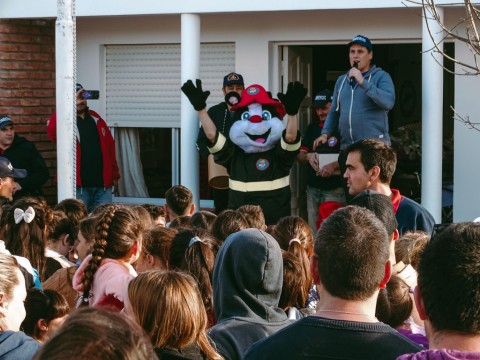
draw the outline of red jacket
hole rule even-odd
[[[120,177],[115,151],[115,143],[110,131],[105,121],[101,118],[99,114],[92,110],[88,110],[89,115],[93,117],[97,125],[101,145],[103,164],[103,180],[105,188],[113,186],[113,181],[117,181]],[[81,146],[79,137],[77,135],[76,158],[76,178],[77,186],[82,186],[80,169],[81,159]],[[56,133],[56,113],[54,113],[47,124],[47,134],[52,142],[56,143],[57,134]]]

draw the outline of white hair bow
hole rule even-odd
[[[35,217],[35,212],[33,208],[29,206],[25,211],[19,208],[15,208],[14,212],[14,216],[15,224],[19,224],[23,219],[27,224],[32,222]]]

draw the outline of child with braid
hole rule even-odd
[[[142,225],[138,215],[128,207],[116,205],[108,205],[103,210],[98,219],[96,236],[92,254],[86,257],[75,274],[73,280],[73,288],[82,294],[80,306],[87,305],[107,308],[114,311],[122,311],[124,304],[127,293],[129,281],[137,275],[131,264],[136,261],[141,250],[142,230]]]

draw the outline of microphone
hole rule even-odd
[[[352,75],[350,78],[350,85],[353,86],[355,79],[354,75],[353,77]],[[357,69],[358,69],[358,62],[355,61],[353,64],[353,67]]]

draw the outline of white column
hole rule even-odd
[[[181,184],[187,187],[192,191],[194,197],[194,201],[197,211],[199,208],[199,156],[196,147],[196,142],[199,126],[199,121],[197,113],[194,109],[185,95],[179,90],[181,97],[181,129],[180,146],[181,152],[180,163],[180,173]],[[193,14],[181,14],[181,84],[190,79],[195,83],[195,79],[199,78],[200,66],[200,16]]]
[[[422,183],[421,188],[422,204],[433,216],[438,224],[441,222],[442,193],[442,153],[443,131],[443,59],[442,55],[431,51],[434,47],[434,42],[438,44],[439,50],[443,52],[442,33],[441,28],[435,20],[431,18],[431,14],[427,11],[423,20],[422,35],[422,175]],[[440,21],[443,21],[443,8],[439,8]]]
[[[74,0],[58,0],[57,5],[56,38],[56,98],[57,132],[57,151],[58,201],[68,198],[74,198],[76,193],[75,180],[75,154],[76,150],[75,145],[74,131],[76,115],[76,107],[75,88],[76,80],[74,76],[75,72],[74,63],[75,46],[74,39]]]

